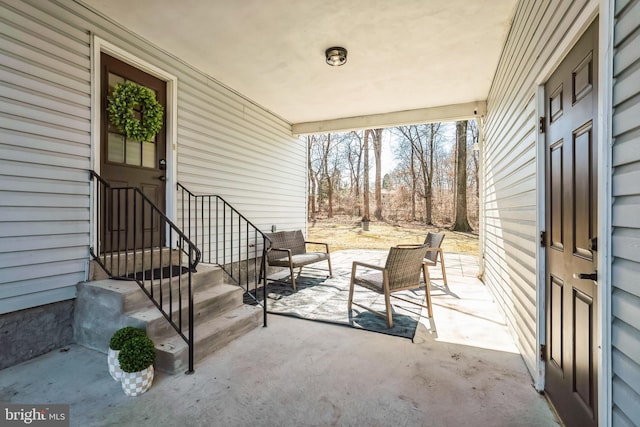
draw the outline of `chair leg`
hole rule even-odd
[[[389,329],[393,328],[393,322],[391,305],[390,300],[390,296],[389,291],[385,292],[385,301],[387,317],[387,321]]]
[[[349,292],[348,299],[348,311],[349,315],[351,313],[353,296],[354,292],[354,286],[355,277],[356,267],[355,263],[352,267],[352,271],[351,275]]]
[[[445,287],[447,287],[448,286],[447,281],[445,267],[444,258],[442,253],[440,253],[440,261],[443,280]]]
[[[329,273],[330,278],[331,277],[333,277],[331,261],[330,258],[327,258],[329,270],[330,275]]]
[[[430,279],[427,265],[423,263],[423,273],[425,284],[425,293],[428,311],[429,318],[433,318],[432,306],[430,288]]]
[[[290,267],[290,274],[293,290],[295,291],[297,290],[295,278],[293,267]]]

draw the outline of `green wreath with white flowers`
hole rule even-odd
[[[148,88],[132,82],[127,82],[115,85],[112,95],[108,97],[108,102],[107,111],[111,122],[122,132],[129,138],[136,140],[145,142],[153,140],[162,127],[164,110],[162,106],[156,99],[155,93]],[[141,115],[141,119],[136,118],[134,114],[134,107],[140,105]]]

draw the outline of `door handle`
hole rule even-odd
[[[164,175],[159,177],[157,178],[162,181],[166,181],[166,177]]]
[[[593,272],[595,273],[577,273],[573,274],[573,279],[590,280],[597,281],[597,272]]]

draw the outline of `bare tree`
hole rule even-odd
[[[457,201],[456,196],[465,193],[457,191],[458,175],[466,170],[466,219],[470,226],[476,227],[478,216],[478,156],[471,148],[477,139],[477,131],[473,123],[467,123],[466,153],[467,162],[457,159],[454,148],[457,144],[449,130],[453,124],[436,123],[393,128],[393,151],[396,162],[395,170],[376,189],[375,217],[378,218],[378,212],[391,219],[420,220],[428,224],[452,225],[456,216],[456,208],[464,208],[463,204]],[[332,217],[343,212],[357,215],[366,220],[371,219],[370,204],[370,183],[369,144],[372,143],[376,162],[376,172],[382,174],[381,167],[383,151],[380,142],[385,130],[376,129],[356,132],[312,135],[306,138],[309,152],[309,213],[312,220],[320,214]],[[382,186],[391,193],[382,200]],[[456,162],[460,162],[461,168],[456,168]]]
[[[371,134],[373,137],[374,152],[376,172],[375,173],[375,200],[376,206],[374,212],[374,216],[378,221],[383,219],[382,209],[381,180],[381,160],[382,138],[382,133],[383,129],[379,128],[372,131]]]
[[[354,214],[359,216],[362,215],[362,211],[360,207],[360,193],[361,175],[363,155],[363,138],[360,132],[353,131],[348,134],[349,140],[346,158],[348,163],[350,175],[351,191],[355,205],[353,210]]]
[[[411,147],[410,156],[410,164],[411,186],[411,217],[412,221],[416,221],[416,203],[417,181],[417,176],[415,168],[415,151],[412,145]]]
[[[428,135],[427,142],[429,147],[428,152],[428,159],[429,165],[428,169],[429,173],[425,177],[425,187],[426,211],[426,224],[433,224],[432,214],[433,202],[433,187],[434,165],[434,157],[436,141],[436,136],[440,128],[440,123],[432,123],[427,125],[428,131]]]
[[[308,217],[311,221],[316,219],[316,183],[314,171],[312,161],[312,152],[313,136],[309,135],[307,138],[307,154],[308,166],[307,164],[309,181],[308,202]]]
[[[392,143],[395,166],[391,174],[394,193],[391,197],[393,201],[393,214],[396,219],[400,218],[410,221],[415,221],[417,213],[416,206],[417,182],[416,169],[417,165],[414,159],[414,152],[411,145],[401,134],[397,129],[391,129],[393,143]]]
[[[327,216],[331,218],[333,207],[333,178],[336,166],[332,160],[335,155],[331,142],[331,134],[318,134],[311,137],[311,167],[313,175],[312,181],[315,182],[316,190],[316,212],[321,211],[325,200],[327,201]]]
[[[332,179],[333,175],[329,167],[329,156],[331,148],[331,135],[330,132],[327,136],[327,140],[325,146],[323,157],[324,169],[324,179],[327,184],[327,196],[328,200],[327,215],[328,218],[333,218],[333,194],[334,186]]]
[[[362,221],[370,221],[369,200],[369,135],[372,130],[365,130],[364,133],[363,149],[364,155],[363,187],[363,214]]]
[[[475,196],[479,201],[479,152],[475,148],[479,141],[479,134],[477,121],[472,120],[468,122],[468,127],[471,137],[467,146],[468,148],[470,147],[472,151],[471,156],[471,160],[470,164],[471,174],[469,181],[469,183],[474,190]]]
[[[321,209],[322,204],[323,190],[324,163],[323,159],[325,149],[324,145],[327,135],[319,134],[317,135],[311,135],[307,137],[309,157],[308,161],[310,194],[311,202],[310,213],[312,218],[315,219],[317,214]]]
[[[456,124],[456,179],[455,218],[454,223],[451,229],[455,231],[470,232],[472,229],[468,221],[467,212],[467,121],[458,121]]]
[[[436,146],[436,142],[440,129],[440,123],[434,123],[423,125],[402,126],[397,128],[402,136],[411,144],[411,160],[410,167],[413,180],[412,187],[415,195],[416,191],[423,198],[425,206],[425,224],[432,224],[433,191],[433,178]],[[415,206],[411,209],[415,212]]]

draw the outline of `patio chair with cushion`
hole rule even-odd
[[[428,232],[424,241],[423,246],[426,252],[423,261],[427,266],[436,266],[439,259],[441,268],[444,286],[447,287],[447,282],[443,252],[441,246],[445,236],[445,233],[440,233]],[[412,244],[406,245],[402,244],[398,247],[411,246],[416,246]]]
[[[271,250],[267,254],[267,265],[273,267],[289,267],[292,286],[296,291],[296,279],[293,272],[294,268],[299,268],[298,274],[298,278],[304,266],[327,260],[329,271],[329,276],[332,276],[332,271],[329,248],[327,243],[305,241],[304,237],[301,230],[283,231],[272,233],[264,233],[272,242]],[[307,252],[306,245],[311,244],[321,245],[325,247],[325,252]]]
[[[433,317],[430,290],[428,285],[429,279],[427,266],[423,263],[424,247],[414,245],[413,247],[407,246],[390,248],[384,267],[357,261],[353,261],[348,300],[348,310],[350,314],[353,304],[384,317],[385,314],[353,301],[354,289],[356,285],[361,286],[378,293],[384,295],[387,322],[389,328],[393,328],[393,315],[390,300],[391,296],[427,309],[429,318]],[[425,295],[427,306],[392,294],[395,292],[419,288],[425,286]],[[421,272],[424,277],[424,284],[420,280]],[[362,269],[376,270],[372,272]]]

